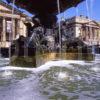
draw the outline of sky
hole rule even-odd
[[[58,19],[61,20],[62,18],[66,19],[71,17],[76,16],[82,15],[87,16],[91,19],[98,21],[100,21],[100,0],[85,0],[85,1],[79,4],[76,8],[74,7],[71,8],[67,10],[63,13],[62,12],[59,16],[58,14]],[[30,16],[33,16],[31,14],[22,9],[20,9],[20,10]],[[4,1],[6,0],[2,0]]]
[[[61,17],[64,17],[65,19],[70,17],[82,15],[87,16],[91,19],[98,21],[100,21],[100,0],[87,0],[79,4],[76,8],[74,7],[71,8],[67,10],[59,16],[58,16],[61,20]]]

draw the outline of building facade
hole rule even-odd
[[[91,20],[87,17],[81,16],[77,16],[79,17],[73,17],[65,20],[65,23],[62,28],[64,29],[64,30],[68,37],[73,38],[77,38],[77,37],[81,39],[81,40],[88,45],[100,45],[100,23],[93,20]],[[63,28],[64,26],[66,28]]]
[[[13,13],[15,14],[12,14],[12,6],[9,5],[2,1],[0,1],[0,47],[3,48],[8,48],[11,42],[12,41],[19,37],[21,35],[26,36],[26,27],[23,22],[25,22],[27,17],[27,16],[19,11],[20,10],[14,9]]]

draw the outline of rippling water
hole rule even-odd
[[[9,60],[9,59],[0,58],[0,100],[100,100],[100,59],[100,55],[97,55],[95,61],[87,61],[89,62],[83,61],[68,60],[50,61],[41,66],[37,68],[24,68],[20,67],[8,66]]]

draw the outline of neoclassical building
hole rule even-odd
[[[23,22],[25,22],[27,17],[28,16],[22,13],[22,12],[17,9],[14,9],[14,14],[12,14],[12,6],[11,6],[0,0],[0,47],[3,48],[8,48],[12,40],[15,40],[17,37],[21,35],[26,36],[26,27]]]
[[[88,45],[98,45],[99,44],[100,46],[100,23],[96,21],[92,20],[91,20],[87,17],[85,17],[81,15],[82,16],[74,17],[70,18],[65,20],[65,24],[66,22],[65,27],[65,32],[70,38],[74,38],[77,37],[81,39]]]

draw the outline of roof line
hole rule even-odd
[[[7,7],[8,9],[12,10],[12,6],[5,2],[1,0],[0,0],[0,4],[3,6]],[[14,7],[15,12],[14,10],[14,12],[18,14],[20,14],[26,16],[27,16],[27,15],[23,13],[19,10]]]

